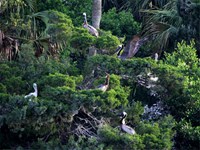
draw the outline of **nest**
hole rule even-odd
[[[97,137],[97,132],[100,126],[101,127],[104,123],[103,119],[99,120],[96,118],[91,114],[87,112],[86,111],[82,106],[78,111],[78,113],[73,116],[73,120],[71,126],[71,131],[73,134],[74,135],[78,137],[82,136],[85,137]]]

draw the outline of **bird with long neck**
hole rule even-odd
[[[88,24],[87,20],[86,13],[83,13],[84,19],[83,27],[87,29],[91,35],[98,37],[99,35],[98,31],[97,30],[97,29],[92,26]]]
[[[122,131],[132,135],[137,133],[135,131],[135,130],[129,126],[127,126],[125,122],[125,118],[127,117],[127,113],[125,112],[123,112],[121,116],[120,125]]]
[[[109,85],[110,76],[107,72],[105,83],[98,86],[98,89],[102,90],[104,92],[108,89]]]
[[[121,52],[124,48],[124,44],[120,44],[122,45],[119,45],[115,51],[115,55],[116,53],[118,58],[119,56],[120,58]]]
[[[32,97],[37,97],[38,96],[38,92],[37,85],[36,83],[33,83],[34,92],[30,93],[23,98],[28,98],[34,96]]]
[[[157,63],[158,59],[158,53],[154,53],[156,54],[154,55],[155,57],[154,59]]]

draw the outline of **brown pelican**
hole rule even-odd
[[[125,118],[127,117],[127,113],[125,112],[123,112],[121,116],[122,117],[120,121],[120,126],[122,131],[132,135],[137,133],[135,131],[134,129],[130,127],[125,124]]]
[[[127,59],[132,57],[137,53],[139,49],[147,40],[147,38],[141,38],[137,35],[134,35],[132,39],[132,40],[129,41],[126,45],[124,50],[122,54],[118,56],[119,58],[123,59]]]
[[[109,85],[110,75],[108,74],[107,73],[105,83],[98,86],[97,88],[103,91],[104,92],[108,89]]]
[[[98,29],[96,29],[92,26],[88,24],[86,14],[87,13],[83,13],[84,19],[83,27],[87,29],[91,35],[93,35],[97,37],[99,36],[99,34],[97,30]]]
[[[36,97],[38,96],[38,92],[37,85],[36,83],[33,83],[34,92],[30,93],[23,98],[28,98],[33,96]]]
[[[119,58],[121,53],[121,52],[124,48],[124,45],[122,44],[120,45],[119,45],[115,51],[115,53],[116,53]]]

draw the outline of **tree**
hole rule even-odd
[[[97,29],[101,28],[100,27],[100,23],[102,12],[102,0],[93,0],[93,4],[92,8],[93,6],[92,11],[92,23],[93,27],[95,27]]]
[[[167,49],[172,49],[172,51],[177,44],[177,43],[183,40],[187,41],[189,43],[190,40],[194,38],[195,39],[196,47],[199,56],[200,56],[199,41],[199,24],[200,20],[198,15],[199,13],[200,2],[193,2],[189,0],[187,1],[178,0],[174,0],[169,2],[166,5],[161,8],[153,8],[147,9],[142,11],[145,15],[147,19],[145,19],[143,30],[143,35],[146,36],[153,37],[151,41],[153,44],[154,49],[159,50],[160,52]]]

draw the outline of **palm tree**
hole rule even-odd
[[[68,34],[70,34],[73,25],[69,17],[55,11],[47,11],[35,13],[34,4],[32,0],[19,0],[17,1],[13,0],[7,1],[3,0],[0,6],[0,12],[2,17],[0,21],[0,59],[6,59],[11,60],[15,59],[18,52],[18,48],[19,44],[28,43],[34,48],[35,52],[35,56],[39,57],[43,53],[52,55],[60,53],[58,51],[62,49],[62,47],[65,43]],[[59,18],[65,18],[62,20]]]
[[[97,29],[101,28],[100,27],[100,23],[102,12],[102,0],[93,0],[92,16],[92,26]]]
[[[22,23],[23,21],[24,25],[28,22],[24,21],[27,19],[25,13],[25,12],[29,12],[33,11],[33,4],[32,0],[17,0],[19,1],[11,0],[7,1],[5,0],[1,0],[0,5],[0,15],[2,16],[0,22],[0,60],[11,60],[15,59],[18,53],[19,42],[17,36],[21,36],[20,35],[22,28]],[[13,37],[14,34],[17,37]]]
[[[176,46],[176,43],[181,41],[182,40],[188,41],[188,42],[193,38],[194,38],[197,45],[196,47],[200,57],[200,50],[198,45],[199,41],[199,29],[200,31],[199,27],[200,19],[198,15],[197,16],[200,4],[200,3],[196,3],[188,2],[189,0],[187,2],[182,0],[173,0],[164,5],[162,9],[158,8],[142,10],[141,11],[146,17],[146,19],[144,19],[144,25],[142,34],[146,37],[151,37],[152,40],[153,38],[153,47],[157,49],[160,54],[163,50],[170,49],[174,49],[174,46]]]
[[[106,0],[108,4],[109,3],[112,3],[114,7],[115,7],[119,10],[130,10],[128,9],[132,10],[132,13],[137,21],[142,21],[143,17],[143,14],[139,11],[142,9],[159,8],[161,8],[166,4],[172,0],[128,0],[124,1],[110,0]]]

